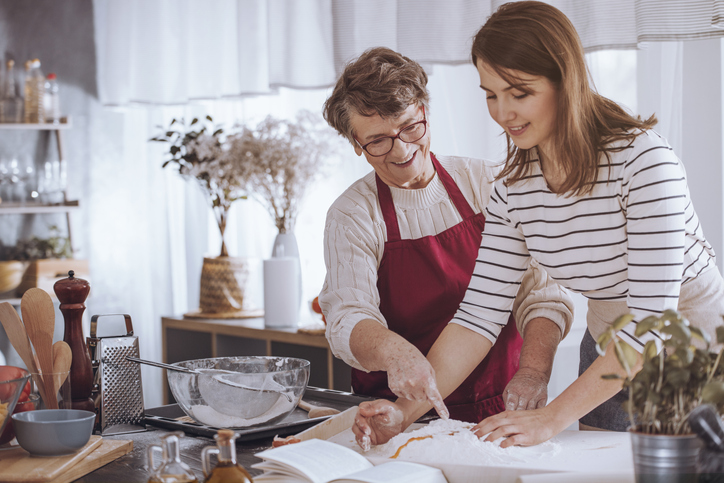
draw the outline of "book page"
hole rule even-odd
[[[323,483],[373,466],[365,457],[350,449],[324,440],[313,439],[299,443],[287,445],[257,453],[256,456],[265,460],[266,462],[252,466],[256,468],[263,465],[265,470],[294,475],[298,475],[314,483]]]
[[[349,474],[330,483],[428,483],[448,483],[441,470],[416,463],[401,461],[391,461],[351,474]]]

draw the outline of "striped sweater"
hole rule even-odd
[[[715,265],[714,252],[704,236],[689,195],[684,167],[665,140],[653,130],[638,135],[633,143],[619,142],[625,149],[611,153],[611,167],[603,156],[597,181],[592,192],[582,196],[561,195],[551,192],[543,176],[538,158],[532,160],[528,177],[506,188],[503,180],[497,180],[486,211],[487,223],[473,276],[461,306],[452,321],[467,327],[494,341],[507,320],[521,278],[533,257],[558,283],[591,299],[602,301],[625,301],[636,319],[623,330],[622,337],[640,351],[647,340],[660,340],[660,335],[650,332],[639,338],[634,337],[634,325],[648,315],[657,314],[668,308],[677,308],[680,286]]]

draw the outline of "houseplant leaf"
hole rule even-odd
[[[702,403],[711,403],[715,405],[719,405],[724,403],[724,381],[712,381],[705,385],[702,391]]]
[[[681,321],[674,321],[660,329],[660,332],[670,335],[677,345],[688,345],[691,338],[691,332],[688,326]]]
[[[616,333],[628,325],[634,319],[634,315],[630,314],[624,314],[616,319],[613,323],[611,327]]]
[[[600,335],[597,342],[596,347],[598,354],[602,356],[605,355],[606,348],[611,341],[613,336],[611,331],[607,331]]]
[[[636,364],[637,360],[639,356],[638,352],[625,342],[621,341],[615,344],[616,354],[618,360],[621,365],[626,371],[629,374],[631,370]]]
[[[711,340],[711,338],[708,333],[704,332],[700,329],[698,327],[690,326],[689,325],[689,329],[691,333],[692,337],[696,338],[706,343],[707,347],[710,344]]]
[[[636,325],[635,334],[638,338],[639,337],[649,331],[654,329],[659,330],[661,324],[660,319],[655,316],[648,316]]]

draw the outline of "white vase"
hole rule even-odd
[[[264,261],[264,291],[265,313],[265,325],[269,327],[297,327],[302,298],[302,287],[301,266],[296,238],[293,233],[279,233],[275,239],[272,251],[271,259]]]

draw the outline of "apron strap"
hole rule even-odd
[[[401,239],[398,221],[396,216],[394,204],[392,200],[391,192],[388,185],[383,182],[378,175],[375,175],[378,194],[378,198],[380,205],[382,214],[386,225],[388,242],[398,241]]]
[[[388,242],[399,241],[401,238],[399,226],[391,193],[389,186],[382,181],[379,176],[375,175],[379,201],[383,217],[386,225]],[[470,205],[451,176],[442,166],[436,158],[434,154],[430,152],[433,165],[438,175],[453,203],[463,220],[473,217],[475,214]]]
[[[475,214],[470,205],[463,195],[459,188],[450,175],[441,165],[432,152],[431,154],[431,159],[436,171],[455,206],[462,218],[464,220],[471,217]]]

